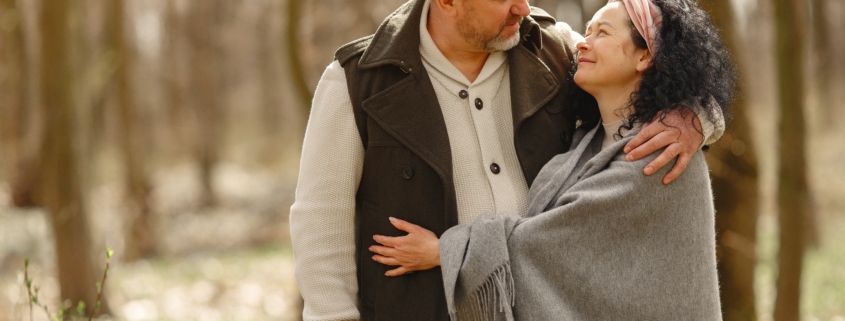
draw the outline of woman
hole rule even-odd
[[[530,203],[527,217],[483,214],[472,224],[455,226],[441,236],[437,253],[437,238],[430,232],[424,242],[397,245],[396,238],[374,236],[379,243],[388,245],[371,247],[377,261],[390,265],[400,265],[403,272],[441,265],[449,310],[453,319],[582,320],[706,320],[721,319],[716,269],[713,201],[707,166],[701,151],[694,156],[685,174],[669,185],[662,185],[660,175],[644,176],[640,170],[657,155],[626,163],[623,148],[644,123],[661,113],[683,105],[702,106],[709,113],[728,106],[734,93],[735,78],[729,55],[704,12],[686,0],[623,0],[610,2],[595,14],[587,28],[585,41],[578,43],[579,59],[574,81],[595,99],[580,110],[583,123],[569,152],[555,157],[544,167],[530,189]],[[406,222],[391,219],[401,230],[422,230]]]

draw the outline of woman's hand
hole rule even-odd
[[[409,233],[405,236],[393,237],[378,235],[374,235],[373,239],[382,246],[374,245],[368,249],[377,254],[373,256],[373,260],[386,265],[395,266],[400,266],[397,268],[386,272],[385,276],[400,276],[410,272],[431,269],[440,265],[439,243],[439,239],[433,232],[414,224],[396,218],[390,217],[390,222],[398,229]]]

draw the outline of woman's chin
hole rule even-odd
[[[590,82],[587,76],[582,73],[580,73],[576,72],[573,79],[576,84],[577,85],[583,89],[586,90],[587,87],[590,87]]]

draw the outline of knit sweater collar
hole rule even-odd
[[[482,83],[495,73],[506,62],[507,56],[504,52],[500,51],[490,53],[480,73],[474,82],[470,82],[443,54],[436,45],[427,29],[427,21],[431,0],[425,0],[422,10],[419,26],[420,34],[420,44],[419,48],[423,61],[447,77],[454,81],[459,83],[465,87],[470,87],[473,83],[477,84]]]

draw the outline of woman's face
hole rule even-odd
[[[588,23],[584,41],[578,43],[578,68],[574,78],[575,82],[584,90],[594,95],[598,94],[602,90],[631,86],[636,84],[642,77],[642,73],[649,65],[643,63],[643,59],[651,60],[647,49],[637,48],[631,37],[630,21],[624,5],[620,0],[609,3],[595,14],[592,20]]]

